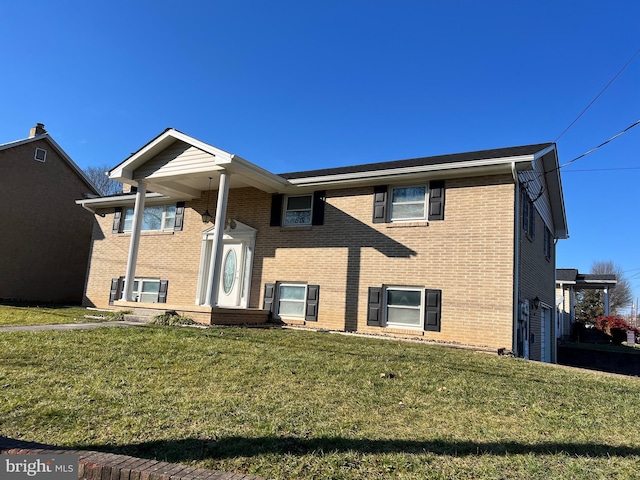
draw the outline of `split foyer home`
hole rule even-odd
[[[110,177],[131,188],[126,194],[76,201],[96,214],[85,293],[88,306],[179,312],[203,323],[249,323],[267,320],[333,330],[419,337],[430,340],[504,349],[534,360],[555,361],[555,243],[568,235],[556,146],[550,143],[324,169],[274,174],[244,159],[172,129],[167,129],[109,172]]]
[[[83,295],[94,220],[94,215],[77,207],[75,200],[90,195],[96,197],[98,193],[92,183],[82,171],[46,131],[43,124],[38,123],[30,132],[29,137],[0,145],[0,200],[4,206],[0,217],[5,228],[0,236],[0,300],[80,304]]]

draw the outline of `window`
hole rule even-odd
[[[133,288],[133,301],[145,303],[166,303],[168,287],[168,280],[155,279],[149,278],[135,278]],[[115,301],[120,300],[123,296],[125,286],[124,277],[120,277],[111,279],[111,284],[109,300],[109,305],[113,305]]]
[[[267,310],[277,317],[281,317],[287,319],[295,319],[309,321],[318,321],[319,289],[319,285],[308,285],[303,283],[281,282],[265,284],[263,303],[263,309]]]
[[[273,194],[271,198],[270,226],[274,227],[289,226],[319,226],[324,224],[324,216],[326,197],[326,191],[316,191],[311,195],[286,196],[283,194]]]
[[[144,209],[141,231],[157,231],[174,230],[176,214],[176,205],[168,205],[164,206],[149,206]],[[134,208],[126,208],[124,214],[124,218],[122,231],[129,233],[132,229],[134,212]]]
[[[544,254],[546,259],[549,260],[551,259],[552,247],[552,236],[550,230],[545,225],[544,234]]]
[[[441,180],[432,180],[426,185],[391,187],[384,185],[374,186],[372,223],[379,223],[421,221],[437,221],[444,220],[445,210],[445,182]]]
[[[534,204],[529,197],[525,189],[523,187],[522,192],[522,223],[524,231],[532,238],[535,238],[535,220],[536,212]]]
[[[278,291],[278,314],[282,317],[291,317],[304,319],[305,314],[306,292],[306,285],[280,284]]]
[[[427,189],[426,186],[416,186],[414,187],[397,187],[392,189],[391,194],[391,221],[416,220],[426,220]]]
[[[420,327],[422,323],[423,313],[422,314],[423,294],[424,289],[412,289],[392,287],[388,287],[386,291],[386,324],[392,326],[401,326]]]
[[[311,225],[312,221],[312,195],[305,195],[303,196],[290,196],[286,198],[284,225],[288,226],[297,225]]]
[[[46,161],[46,157],[47,151],[44,149],[37,147],[35,150],[34,159],[40,162],[44,162]]]
[[[441,324],[441,303],[442,291],[418,287],[402,286],[390,286],[386,287],[369,287],[367,301],[367,325],[371,326],[416,329],[439,332]]]
[[[135,301],[145,303],[158,303],[158,298],[160,290],[160,280],[152,279],[135,279],[133,289],[133,297]]]

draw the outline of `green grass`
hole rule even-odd
[[[98,322],[108,320],[110,318],[96,319],[90,319],[84,318],[84,315],[104,315],[110,312],[90,310],[83,307],[38,306],[16,305],[5,305],[0,305],[0,326],[41,325],[63,324],[93,322]]]
[[[640,380],[555,367],[509,358],[422,344],[302,331],[228,328],[124,327],[83,331],[13,332],[0,334],[0,435],[69,447],[107,451],[279,479],[418,479],[473,478],[514,479],[637,478],[640,459],[638,428]]]

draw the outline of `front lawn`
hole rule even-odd
[[[640,391],[640,380],[554,367],[521,360],[423,344],[311,332],[271,329],[156,327],[126,327],[81,331],[13,332],[0,334],[0,435],[69,447],[108,451],[279,479],[383,479],[473,478],[518,479],[633,478],[639,476],[640,440],[637,431]]]
[[[83,317],[86,315],[92,315],[96,316],[103,315],[108,312],[89,310],[83,307],[38,306],[34,305],[6,305],[0,305],[0,326],[46,325],[59,324],[65,324],[91,322],[98,322],[106,320],[106,318],[98,319],[90,319]]]

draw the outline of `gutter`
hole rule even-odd
[[[120,206],[135,205],[135,195],[125,194],[126,195],[121,195],[106,197],[100,197],[96,198],[75,200],[76,204],[81,206],[95,215],[95,209],[102,208],[106,208]],[[171,197],[155,192],[146,193],[145,199],[151,201],[151,204],[154,204],[154,201],[167,200]]]

